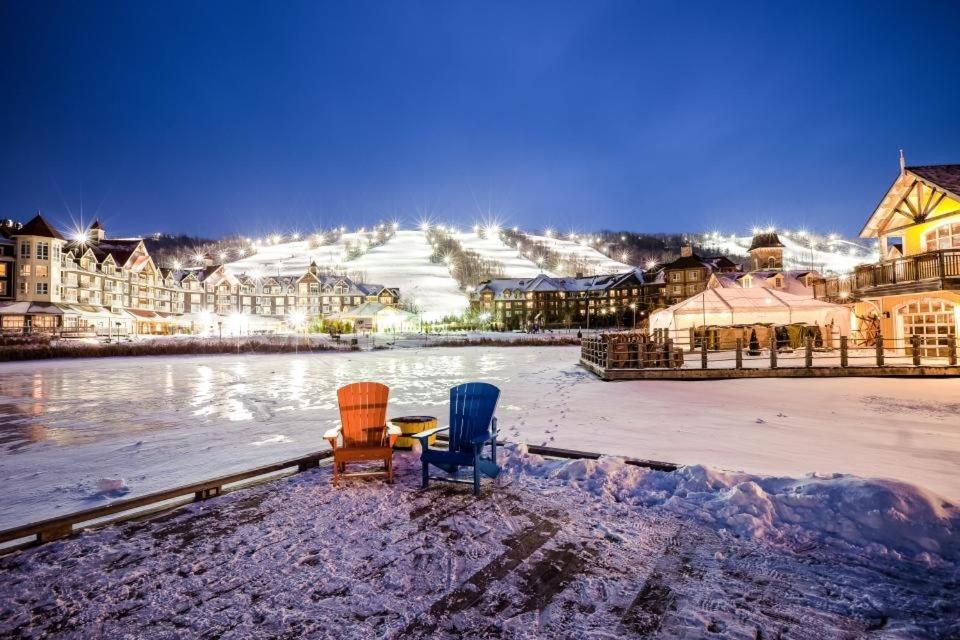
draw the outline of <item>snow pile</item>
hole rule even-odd
[[[523,476],[563,479],[595,495],[605,496],[621,503],[663,509],[707,523],[717,529],[725,529],[741,537],[800,545],[811,543],[838,544],[862,549],[875,556],[887,556],[929,563],[960,562],[960,509],[935,494],[905,482],[881,479],[867,479],[839,474],[820,476],[812,474],[803,478],[771,477],[721,471],[700,465],[687,466],[669,474],[626,464],[621,458],[602,457],[598,460],[550,461],[529,453],[524,444],[513,449],[506,464],[507,472]]]

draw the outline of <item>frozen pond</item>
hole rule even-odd
[[[694,382],[646,381],[603,383],[577,366],[578,347],[463,347],[332,354],[174,357],[46,361],[0,364],[0,479],[5,489],[0,511],[0,529],[100,504],[108,499],[96,493],[99,478],[123,476],[133,496],[323,449],[322,432],[337,420],[335,388],[356,380],[379,380],[392,386],[389,416],[424,413],[444,416],[448,387],[470,380],[489,380],[504,389],[498,414],[506,439],[767,474],[844,473],[898,478],[924,486],[954,500],[960,499],[960,380],[846,379],[779,379]]]

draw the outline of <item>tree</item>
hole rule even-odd
[[[751,332],[749,340],[749,344],[748,355],[756,356],[761,355],[761,351],[759,341],[757,337],[755,329],[751,329]]]

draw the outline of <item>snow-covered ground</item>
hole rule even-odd
[[[604,383],[578,366],[579,347],[461,347],[363,352],[241,356],[190,356],[67,360],[0,364],[0,481],[6,488],[0,506],[0,529],[101,504],[111,498],[98,492],[100,479],[123,477],[130,497],[326,448],[320,435],[337,420],[335,389],[357,380],[380,380],[392,386],[389,416],[421,414],[446,415],[449,387],[470,380],[487,380],[504,390],[498,411],[502,433],[507,440],[757,473],[799,477],[811,472],[887,477],[916,484],[953,500],[960,500],[960,380],[898,379],[774,379],[695,382],[647,381]]]
[[[354,480],[332,489],[329,466],[185,507],[157,518],[110,527],[0,558],[0,635],[5,637],[136,638],[218,637],[413,638],[705,638],[956,638],[960,632],[960,601],[956,598],[960,512],[934,496],[901,483],[828,477],[799,480],[720,473],[697,465],[669,474],[628,466],[617,460],[548,462],[517,447],[500,455],[506,471],[476,499],[465,486],[438,485],[418,491],[419,467],[413,454],[396,455],[397,484]]]

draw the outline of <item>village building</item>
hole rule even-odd
[[[710,277],[713,273],[732,273],[741,270],[738,265],[725,256],[702,257],[694,253],[691,246],[687,245],[681,248],[681,256],[675,260],[661,266],[664,284],[663,295],[663,302],[668,305],[676,303],[705,290]]]
[[[395,307],[400,301],[400,290],[375,284],[358,283],[346,276],[322,274],[314,263],[300,276],[254,277],[247,274],[233,274],[207,257],[203,267],[175,270],[158,267],[141,238],[123,239],[108,238],[100,221],[95,221],[79,239],[68,240],[39,214],[22,226],[11,221],[0,224],[0,330],[10,332],[50,332],[66,335],[113,335],[223,332],[225,325],[232,333],[286,329],[291,312],[308,323],[369,303]]]
[[[814,284],[821,279],[819,272],[811,270],[784,270],[783,245],[775,232],[762,232],[754,235],[749,251],[749,259],[750,271],[718,271],[711,274],[708,279],[706,289],[739,287],[740,288],[767,288],[799,296],[814,297]]]
[[[882,334],[886,347],[912,354],[911,340],[917,336],[922,357],[939,357],[948,355],[960,324],[960,165],[906,166],[901,157],[900,172],[871,214],[861,232],[859,237],[875,239],[879,242],[881,261],[857,266],[852,275],[827,278],[816,285],[816,297],[852,303],[858,323],[857,332],[863,341],[872,341],[874,333]]]
[[[480,283],[471,296],[471,306],[477,314],[487,314],[491,325],[499,329],[526,329],[535,325],[543,328],[578,327],[587,328],[616,326],[630,328],[641,322],[651,309],[660,304],[663,282],[659,273],[652,274],[636,269],[623,273],[582,277],[557,277],[540,274],[532,278],[506,278],[494,279]]]

